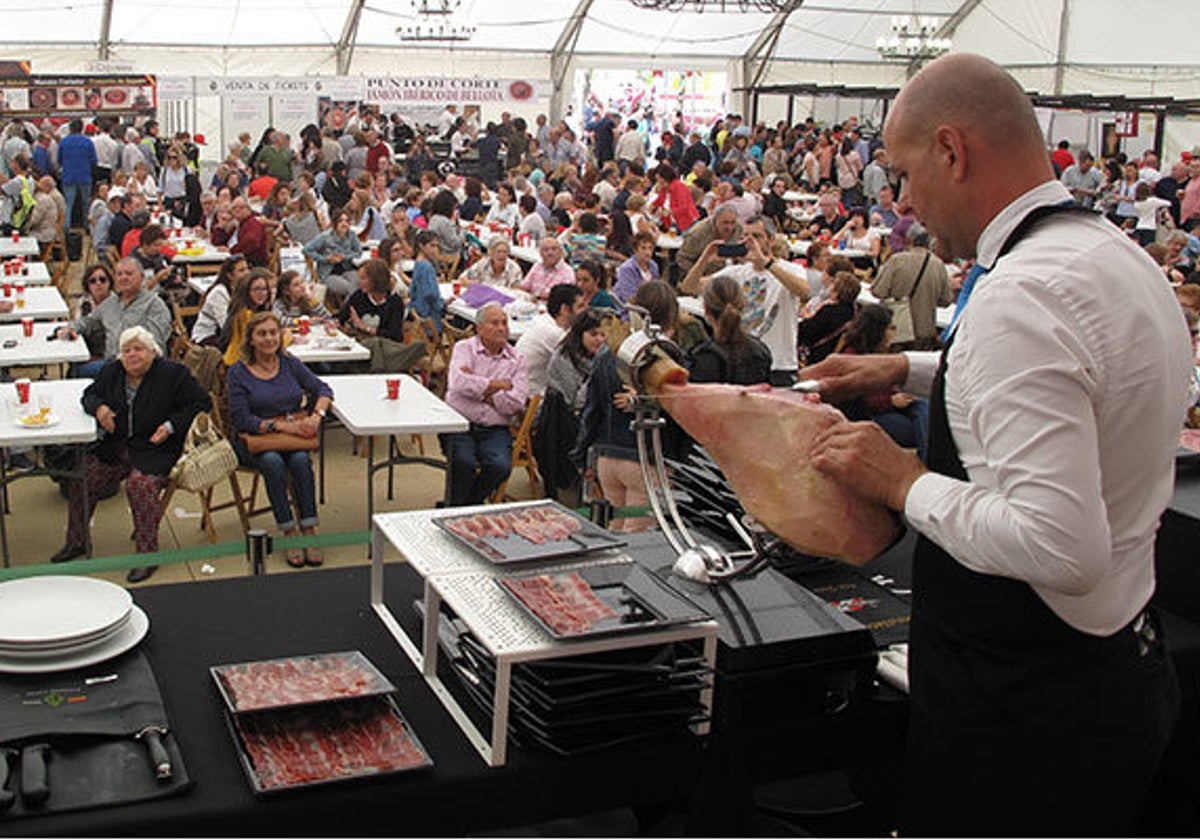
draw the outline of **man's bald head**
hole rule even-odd
[[[902,176],[904,197],[910,201],[919,219],[936,235],[942,254],[966,257],[974,255],[979,234],[998,213],[1025,192],[1054,179],[1041,132],[1028,97],[1013,78],[993,62],[976,55],[954,54],[934,61],[905,86],[897,98],[885,127],[885,140],[894,169]]]
[[[990,60],[974,54],[956,53],[941,58],[929,64],[900,90],[888,119],[887,128],[911,141],[929,140],[937,126],[949,123],[971,130],[987,143],[1009,155],[1022,152],[1040,157],[1045,157],[1043,136],[1029,98],[1012,76]]]

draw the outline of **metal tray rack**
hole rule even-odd
[[[552,563],[536,562],[518,565],[494,565],[450,536],[430,520],[442,511],[414,511],[374,515],[372,519],[371,606],[489,767],[505,764],[512,667],[517,663],[543,661],[606,651],[690,640],[702,641],[704,659],[710,668],[715,665],[718,624],[713,619],[635,633],[558,642],[497,585],[494,579],[520,572],[561,571],[633,561],[617,549],[592,553],[577,560],[561,559]],[[497,661],[490,738],[484,736],[438,676],[438,616],[442,601],[453,610]],[[420,647],[407,635],[384,601],[383,555],[386,539],[424,580],[424,624]],[[460,513],[493,512],[524,504],[459,508]],[[702,690],[700,699],[707,713],[711,712],[712,689]],[[706,734],[709,725],[697,724],[696,734]]]

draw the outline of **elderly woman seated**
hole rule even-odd
[[[97,499],[116,490],[122,480],[127,479],[127,495],[134,523],[137,554],[157,553],[161,495],[173,466],[180,457],[185,437],[196,414],[210,408],[211,398],[183,365],[159,357],[160,350],[152,333],[140,325],[123,330],[119,338],[119,359],[108,361],[82,395],[83,410],[94,416],[102,432],[99,441],[85,459],[87,501],[85,506],[83,481],[71,481],[68,491],[69,507],[68,525],[65,544],[51,559],[53,563],[67,561],[85,554],[87,530]],[[155,566],[131,568],[126,579],[136,583],[151,577]]]

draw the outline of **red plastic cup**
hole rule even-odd
[[[3,298],[11,298],[13,293],[12,283],[6,280],[4,281],[2,286],[3,294]]]
[[[379,247],[371,247],[371,259],[379,259]]]
[[[183,227],[176,227],[174,231],[175,236],[176,240],[182,238],[183,234]]]
[[[30,401],[30,380],[26,378],[16,379],[14,383],[16,389],[19,403],[27,405]]]
[[[298,331],[300,335],[308,335],[310,328],[310,316],[300,316],[297,320]]]
[[[401,381],[399,377],[390,377],[386,380],[387,394],[387,400],[398,400]]]
[[[21,318],[21,323],[24,337],[29,338],[33,337],[34,325],[34,318],[27,316]]]
[[[26,283],[19,281],[15,283],[15,290],[18,297],[24,296],[26,289]]]
[[[17,230],[12,233],[12,243],[18,243],[20,239],[20,234]]]
[[[452,286],[452,291],[454,296],[460,296],[462,289],[462,283],[455,281]]]

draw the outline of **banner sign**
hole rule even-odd
[[[310,77],[296,78],[250,77],[196,77],[196,90],[197,95],[244,95],[257,94],[267,96],[279,94],[316,94],[321,91],[322,85],[319,79]]]
[[[157,93],[160,101],[185,99],[190,100],[193,96],[193,77],[158,76],[157,81]]]
[[[1118,112],[1114,114],[1114,122],[1115,132],[1118,137],[1138,137],[1138,116],[1137,112]]]
[[[521,79],[494,79],[427,77],[401,77],[367,76],[365,80],[364,102],[385,106],[444,104],[482,104],[525,103],[538,97],[538,83]]]
[[[0,78],[0,113],[10,117],[33,118],[52,117],[91,117],[97,114],[126,115],[154,113],[157,103],[156,80],[154,75],[122,74],[104,75],[54,76],[34,76],[26,78]]]

